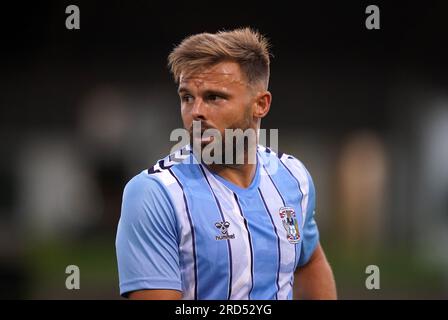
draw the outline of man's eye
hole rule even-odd
[[[209,95],[208,98],[208,100],[213,101],[217,101],[223,99],[223,97],[216,95]]]
[[[192,102],[193,98],[191,95],[185,95],[181,97],[181,100],[184,102],[188,103]]]

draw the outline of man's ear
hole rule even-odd
[[[265,117],[269,111],[272,99],[272,94],[268,91],[264,91],[259,93],[258,93],[256,97],[255,104],[254,117],[261,118]]]

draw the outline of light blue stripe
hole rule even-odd
[[[241,209],[248,222],[248,227],[252,240],[253,251],[257,253],[253,268],[253,287],[250,296],[250,300],[271,299],[275,299],[277,291],[278,252],[277,253],[278,242],[271,221],[260,196],[256,189],[249,195],[238,198]]]

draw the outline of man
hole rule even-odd
[[[135,299],[307,299],[336,299],[336,291],[332,272],[319,243],[319,233],[314,219],[315,191],[311,177],[301,162],[287,154],[275,154],[271,149],[255,145],[254,149],[245,144],[243,163],[205,163],[199,160],[191,146],[159,161],[154,167],[143,171],[128,182],[124,190],[121,216],[118,228],[116,243],[121,295]],[[188,37],[172,51],[168,61],[175,79],[179,84],[178,92],[181,100],[181,113],[184,127],[189,130],[193,139],[192,144],[204,150],[214,139],[204,135],[194,136],[193,122],[201,124],[201,130],[216,129],[224,136],[225,129],[259,130],[261,119],[267,115],[271,104],[271,94],[268,90],[269,70],[268,41],[256,31],[246,28],[213,34],[205,33]]]

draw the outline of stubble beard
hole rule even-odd
[[[210,164],[213,166],[218,165],[227,167],[236,168],[248,163],[254,158],[249,159],[249,153],[256,153],[258,138],[257,131],[252,125],[252,118],[249,112],[246,111],[244,119],[238,123],[232,125],[225,129],[235,130],[239,129],[244,132],[247,130],[254,130],[255,141],[250,141],[251,139],[244,138],[243,148],[237,145],[236,137],[232,139],[232,157],[231,161],[226,161],[226,152],[227,138],[225,132],[220,132],[221,138],[220,163]],[[200,144],[194,142],[193,123],[189,129],[190,137],[190,141],[196,149],[195,152],[199,152],[202,157],[203,151],[205,147],[214,141],[201,141]],[[244,153],[244,163],[237,163],[237,155],[242,152]],[[206,129],[214,129],[207,127],[203,127],[201,122],[201,137]],[[210,154],[212,157],[215,156],[213,149]]]

